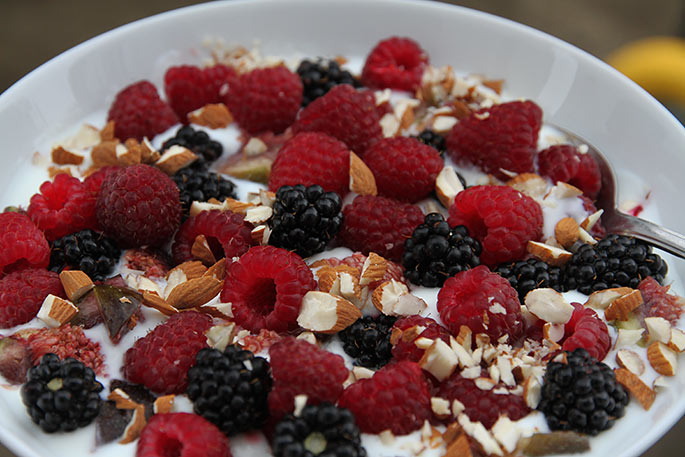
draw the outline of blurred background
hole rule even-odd
[[[536,0],[443,0],[443,1],[487,12],[525,24],[560,38],[594,55],[611,63],[634,79],[659,99],[681,119],[685,120],[685,46],[679,38],[685,36],[685,2],[681,0],[549,0],[544,1]],[[3,24],[0,28],[0,93],[42,63],[81,42],[108,30],[135,20],[161,12],[203,2],[174,0],[122,0],[110,2],[97,2],[85,0],[0,0],[0,16]],[[681,420],[673,429],[642,457],[674,457],[683,455],[679,437],[685,435],[685,420]],[[11,453],[0,445],[0,457],[13,457]]]

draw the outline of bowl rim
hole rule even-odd
[[[672,131],[677,128],[685,143],[685,128],[677,118],[662,104],[636,83],[597,57],[561,39],[527,25],[493,14],[453,4],[426,0],[288,0],[293,4],[344,4],[352,8],[363,8],[370,5],[420,6],[424,9],[430,9],[447,14],[458,14],[497,25],[518,33],[524,33],[555,47],[594,68],[611,74],[615,81],[626,87],[655,113],[659,113],[661,120],[670,123],[666,128]],[[25,88],[38,83],[42,73],[67,65],[94,49],[115,40],[133,30],[169,20],[191,12],[219,11],[245,5],[259,9],[272,4],[282,3],[282,0],[220,0],[181,7],[136,20],[114,28],[82,42],[73,47],[62,52],[30,71],[0,94],[0,113],[16,99]],[[639,455],[649,448],[671,428],[685,412],[685,397],[659,419],[659,423],[653,426],[637,441],[627,449],[626,457]],[[36,451],[9,431],[0,426],[0,439],[12,452],[23,457],[41,457]],[[588,135],[586,140],[593,142],[592,135]]]

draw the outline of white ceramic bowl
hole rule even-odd
[[[504,79],[508,93],[534,100],[543,108],[546,120],[574,131],[602,150],[618,169],[630,169],[647,182],[652,191],[661,223],[685,233],[685,212],[675,208],[680,195],[685,193],[685,130],[673,116],[638,86],[589,54],[539,31],[496,17],[463,8],[423,1],[387,0],[291,1],[263,0],[213,2],[162,14],[115,29],[72,49],[41,66],[0,96],[0,164],[0,204],[25,203],[42,176],[24,174],[34,151],[49,148],[50,141],[60,139],[88,116],[106,110],[116,91],[137,80],[148,79],[159,84],[165,69],[172,64],[201,62],[202,42],[209,37],[221,37],[228,43],[250,45],[257,39],[264,54],[314,56],[364,56],[378,40],[393,35],[411,36],[427,50],[433,64],[451,64],[455,69]],[[634,405],[613,429],[592,440],[592,456],[637,456],[664,434],[685,411],[685,369],[680,372],[647,413]],[[44,434],[27,422],[24,410],[0,396],[0,437],[7,446],[22,457],[69,457],[88,453],[92,446],[92,429],[55,437]],[[684,265],[669,258],[672,278],[683,277]],[[121,449],[133,455],[133,447]]]

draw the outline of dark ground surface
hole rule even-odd
[[[101,2],[81,0],[0,0],[0,15],[2,22],[0,29],[0,93],[27,73],[44,62],[79,43],[113,28],[156,13],[203,2],[172,0],[123,0],[112,2]],[[520,22],[554,35],[603,59],[621,45],[640,38],[657,35],[682,35],[685,6],[681,0],[652,0],[648,2],[637,0],[508,0],[483,0],[453,1],[448,2],[477,9]],[[685,433],[685,418],[642,457],[673,457],[685,455],[681,445],[681,438]],[[0,445],[0,457],[13,457],[13,454]]]

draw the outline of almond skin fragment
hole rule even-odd
[[[609,321],[617,320],[622,321],[629,319],[631,310],[632,311],[644,303],[640,290],[633,290],[633,291],[614,300],[605,311],[605,318]]]
[[[60,280],[67,296],[72,302],[75,302],[93,288],[94,284],[87,274],[79,270],[64,270],[59,275]]]
[[[643,383],[639,377],[630,371],[624,368],[618,368],[614,370],[617,382],[618,382],[625,387],[627,391],[635,397],[645,410],[649,410],[656,397],[656,392]]]
[[[317,291],[308,291],[302,299],[302,305],[297,320],[299,326],[314,332],[328,334],[336,333],[348,327],[363,315],[361,311],[352,303],[340,297],[325,292]]]
[[[218,295],[223,287],[223,282],[212,277],[205,276],[197,278],[191,279],[178,285],[172,289],[167,298],[167,303],[173,307],[178,309],[195,308],[202,306]]]
[[[648,347],[647,354],[648,360],[650,364],[656,372],[665,376],[674,376],[677,368],[677,354],[666,345],[658,341],[653,343]]]
[[[368,167],[354,152],[350,151],[350,167],[349,172],[350,180],[349,187],[351,191],[361,195],[377,195],[377,189],[374,175]]]
[[[571,217],[562,218],[556,225],[554,231],[557,242],[566,249],[568,249],[579,239],[579,224]]]

